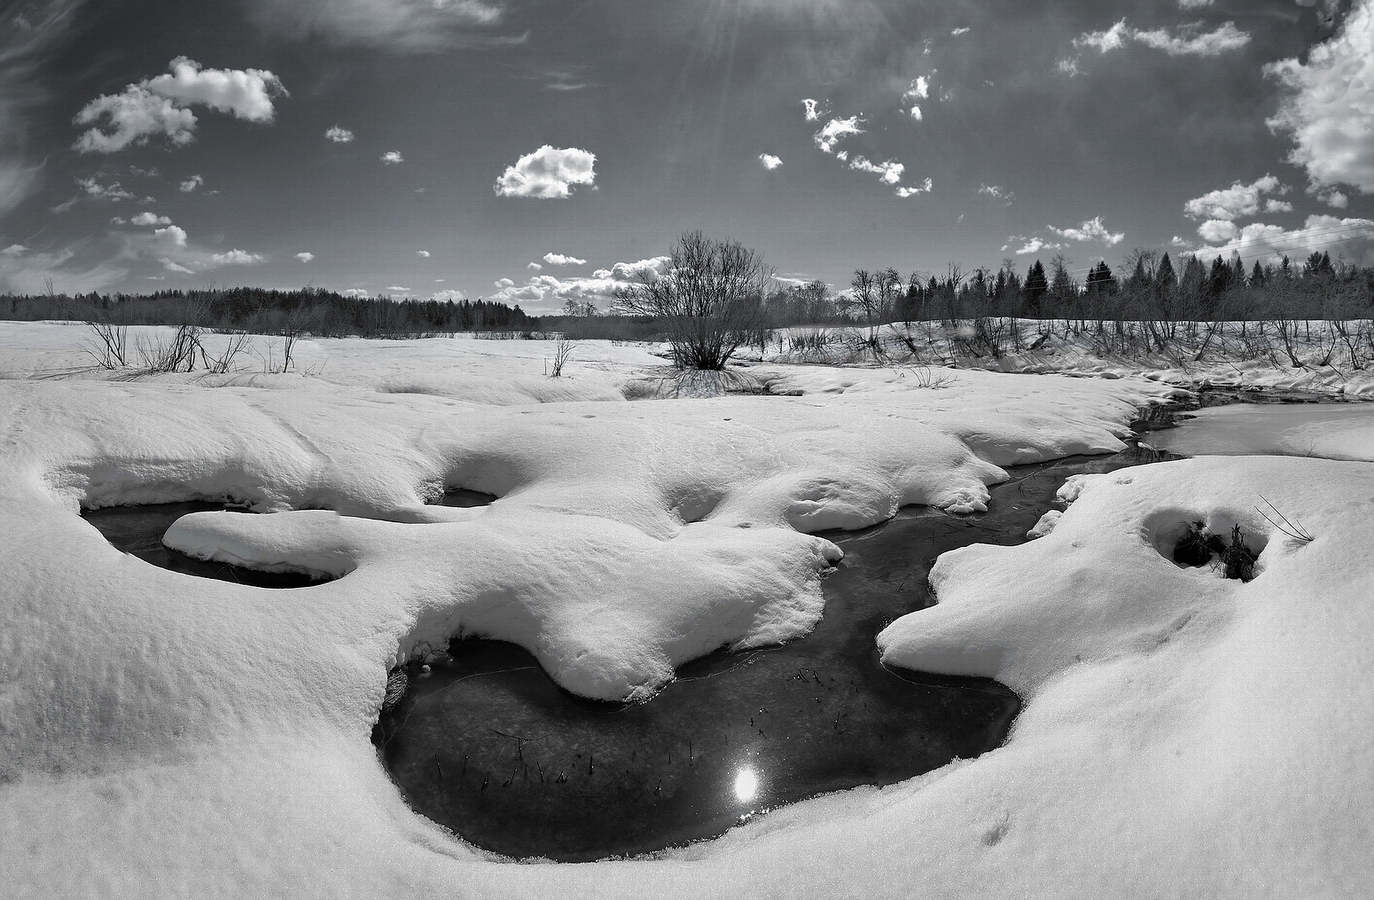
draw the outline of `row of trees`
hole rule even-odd
[[[190,325],[224,331],[247,331],[266,334],[313,334],[318,336],[411,337],[478,331],[529,331],[539,326],[518,307],[482,300],[441,301],[348,296],[317,288],[284,291],[249,287],[219,289],[162,291],[147,295],[91,294],[69,296],[58,294],[0,296],[0,318],[25,321],[64,319],[125,325],[144,324]]]
[[[1248,271],[1238,255],[1204,264],[1195,254],[1187,257],[1180,274],[1168,253],[1138,249],[1129,255],[1123,279],[1103,259],[1090,269],[1083,284],[1074,277],[1064,256],[1055,256],[1048,270],[1036,259],[1022,277],[1010,259],[995,271],[981,267],[967,273],[952,264],[942,276],[914,273],[905,279],[894,269],[856,271],[847,290],[833,295],[822,281],[779,287],[760,256],[733,241],[719,241],[692,231],[673,245],[666,274],[643,271],[638,283],[617,293],[615,312],[649,319],[664,331],[679,365],[691,368],[721,368],[740,346],[762,342],[769,329],[791,325],[842,322],[867,326],[866,345],[880,352],[879,326],[895,323],[972,321],[986,330],[991,319],[1026,318],[1072,322],[1080,333],[1091,320],[1104,335],[1106,322],[1118,323],[1115,334],[1145,334],[1157,345],[1176,336],[1180,322],[1345,320],[1370,317],[1374,310],[1374,268],[1333,263],[1328,253],[1315,251],[1299,267],[1286,257],[1271,266],[1256,262]],[[1119,327],[1125,322],[1144,323],[1140,329]]]

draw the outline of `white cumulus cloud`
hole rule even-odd
[[[225,253],[210,254],[209,261],[210,268],[229,265],[257,265],[266,261],[263,256],[238,249],[233,249]]]
[[[806,98],[801,101],[804,107],[804,115],[806,121],[818,121],[821,115],[819,102],[810,98]]]
[[[114,202],[135,199],[134,195],[121,187],[120,183],[116,182],[107,185],[99,183],[95,177],[77,178],[76,182],[85,194],[92,198]]]
[[[543,258],[544,262],[556,266],[579,265],[584,265],[587,260],[561,254],[549,252],[545,254]]]
[[[158,240],[179,248],[187,248],[188,236],[185,230],[175,225],[168,225],[168,226],[155,229],[154,236]]]
[[[769,170],[775,169],[784,164],[783,161],[777,156],[765,153],[758,157],[764,167]]]
[[[252,122],[267,123],[274,119],[273,98],[287,93],[278,78],[269,71],[256,69],[237,70],[205,69],[198,63],[183,56],[170,62],[171,72],[128,85],[122,94],[101,96],[89,102],[75,117],[74,124],[95,126],[83,133],[73,147],[82,152],[112,153],[134,144],[146,144],[153,136],[164,135],[176,146],[192,142],[197,119],[189,107],[200,105]]]
[[[355,138],[354,132],[336,125],[335,125],[326,130],[325,135],[326,139],[332,142],[341,143],[352,142]]]
[[[204,184],[204,180],[198,173],[179,183],[179,191],[189,193],[194,191]]]
[[[294,255],[296,259],[303,263],[310,263],[315,257],[314,253],[308,252],[301,252]]]
[[[863,134],[864,130],[860,126],[863,121],[858,115],[845,118],[832,118],[817,132],[813,135],[813,139],[818,147],[825,153],[834,153],[836,144],[842,139],[848,136]]]
[[[398,151],[393,150],[384,152],[379,159],[384,163],[388,165],[399,164],[403,162],[402,154]]]
[[[1111,246],[1119,244],[1125,237],[1124,233],[1111,233],[1102,222],[1101,215],[1089,220],[1085,221],[1077,227],[1060,228],[1050,225],[1049,230],[1062,237],[1079,242],[1099,241]]]
[[[574,148],[559,149],[547,144],[532,153],[520,157],[514,165],[508,167],[496,182],[494,190],[498,196],[546,199],[563,199],[569,197],[575,185],[594,185],[596,155],[585,150]]]
[[[1276,79],[1284,90],[1277,113],[1267,123],[1273,130],[1290,132],[1295,145],[1287,161],[1305,168],[1312,183],[1317,186],[1352,185],[1364,193],[1374,193],[1374,51],[1374,0],[1359,0],[1336,34],[1310,51],[1306,63],[1291,58],[1265,65],[1265,74]]]
[[[1263,194],[1285,194],[1291,189],[1274,176],[1267,174],[1247,186],[1236,180],[1229,188],[1215,190],[1186,202],[1184,208],[1185,214],[1194,219],[1224,219],[1228,220],[1257,215]]]
[[[913,187],[900,186],[895,189],[895,193],[898,197],[907,198],[923,193],[930,193],[933,189],[933,184],[932,179],[926,177],[922,185]]]
[[[132,224],[140,226],[169,226],[172,224],[170,218],[154,214],[150,212],[144,211],[134,216],[130,221]]]
[[[1239,236],[1241,232],[1240,228],[1234,221],[1223,219],[1211,219],[1202,223],[1197,230],[1200,237],[1209,243],[1218,243],[1231,240]]]
[[[904,172],[905,168],[904,164],[890,160],[879,163],[874,163],[861,155],[856,155],[849,162],[849,169],[877,174],[882,182],[889,185],[895,185],[899,183]]]
[[[431,253],[426,250],[417,250],[416,255],[423,258],[427,258],[431,257]]]
[[[527,264],[527,268],[535,272],[541,272],[543,267],[540,263],[531,261]]]
[[[1300,229],[1286,229],[1280,226],[1257,223],[1244,226],[1235,237],[1220,245],[1203,247],[1197,250],[1197,256],[1206,260],[1219,256],[1228,259],[1232,252],[1238,252],[1245,260],[1256,259],[1266,263],[1275,262],[1285,255],[1298,261],[1315,251],[1333,251],[1338,248],[1343,255],[1366,264],[1374,263],[1374,220],[1362,218],[1339,218],[1328,215],[1310,215]]]

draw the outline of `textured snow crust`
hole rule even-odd
[[[185,379],[0,381],[0,865],[10,896],[866,896],[1361,896],[1374,887],[1367,851],[1374,797],[1370,690],[1371,577],[1359,549],[1374,540],[1374,465],[1303,459],[1203,459],[1083,479],[1055,529],[1018,548],[974,547],[943,556],[932,576],[941,604],[896,621],[878,639],[889,663],[999,677],[1029,700],[1006,747],[899,785],[834,794],[776,811],[719,839],[645,860],[574,866],[516,865],[494,860],[408,811],[368,742],[389,666],[461,632],[504,637],[529,647],[559,684],[587,696],[649,698],[680,663],[722,645],[747,646],[802,636],[824,611],[818,579],[839,551],[813,531],[874,524],[909,502],[976,511],[1006,464],[1116,447],[1134,408],[1162,390],[1148,383],[962,372],[936,391],[894,371],[776,370],[801,396],[505,405],[264,375],[271,388],[178,383]],[[166,540],[197,555],[343,576],[318,586],[277,592],[179,575],[119,553],[77,515],[80,506],[228,497],[272,515],[196,514],[179,520]],[[1200,518],[1217,530],[1238,521],[1262,548],[1258,576],[1248,585],[1176,566],[1160,554],[1179,525]],[[1304,546],[1276,534],[1252,508],[1259,492],[1317,536]],[[488,491],[501,499],[479,510],[427,506],[448,486]]]

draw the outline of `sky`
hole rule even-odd
[[[1065,257],[1080,278],[1102,258],[1115,268],[1136,248],[1266,261],[1325,249],[1333,258],[1374,265],[1374,0],[961,0],[674,0],[225,0],[210,5],[151,0],[19,0],[0,8],[0,293],[103,293],[252,285],[424,298],[505,300],[533,314],[560,311],[569,300],[609,308],[612,289],[663,258],[677,236],[694,229],[756,249],[783,279],[846,285],[857,267],[938,274]]]

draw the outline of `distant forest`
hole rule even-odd
[[[856,271],[847,289],[837,292],[824,282],[780,284],[765,296],[746,300],[759,308],[758,327],[765,330],[805,324],[870,325],[1008,317],[1106,322],[1202,322],[1295,319],[1353,320],[1374,318],[1374,268],[1333,261],[1326,252],[1315,252],[1299,264],[1284,257],[1278,264],[1244,266],[1239,257],[1207,263],[1188,255],[1179,272],[1166,252],[1134,250],[1118,273],[1102,260],[1079,282],[1063,256],[1054,257],[1048,269],[1037,259],[1020,275],[1011,259],[995,270],[980,267],[968,272],[952,264],[944,274],[913,273],[904,278],[894,269]],[[410,338],[469,332],[533,335],[539,332],[560,332],[572,338],[651,339],[660,335],[662,325],[645,316],[620,315],[613,301],[603,310],[586,300],[568,300],[562,315],[534,317],[504,303],[482,300],[447,301],[345,296],[325,289],[274,290],[238,287],[221,289],[160,291],[152,294],[0,295],[0,320],[64,319],[118,325],[146,324],[179,325],[262,334]]]
[[[346,296],[322,289],[276,290],[248,287],[161,291],[150,294],[18,295],[0,296],[0,318],[26,321],[61,319],[120,325],[187,325],[223,331],[241,331],[261,334],[381,337],[421,337],[460,332],[517,332],[538,329],[538,321],[514,306],[481,300],[440,301]]]

